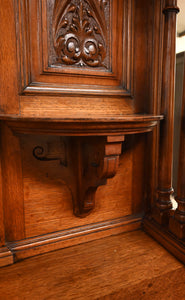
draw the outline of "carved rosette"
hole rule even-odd
[[[54,48],[57,55],[57,61],[62,64],[67,65],[72,65],[94,67],[106,67],[104,62],[107,52],[107,28],[105,14],[105,10],[109,2],[105,0],[62,0],[64,1],[56,0],[55,3],[53,17],[53,36]]]

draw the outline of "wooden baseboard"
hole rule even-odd
[[[178,259],[185,264],[185,241],[183,241],[177,238],[165,228],[156,223],[154,220],[147,218],[146,217],[143,221],[142,228],[143,226],[144,231],[154,238],[157,241],[163,246],[172,254]]]
[[[13,264],[14,260],[13,262],[13,255],[11,251],[6,247],[1,247],[0,250],[0,267],[6,266],[12,264]]]
[[[104,222],[100,223],[93,224],[72,229],[58,232],[33,238],[23,240],[16,242],[9,242],[8,246],[14,256],[14,261],[16,261],[29,257],[60,249],[90,241],[106,237],[112,235],[114,235],[139,229],[141,227],[142,215],[138,216],[130,216]]]

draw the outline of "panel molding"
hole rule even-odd
[[[134,74],[133,51],[134,35],[132,31],[134,19],[133,21],[134,0],[128,0],[123,1],[117,0],[113,2],[110,0],[110,2],[116,12],[113,17],[111,16],[114,27],[112,28],[113,34],[110,42],[113,45],[118,44],[110,52],[112,63],[109,71],[100,68],[100,70],[89,68],[80,68],[80,73],[78,68],[63,68],[49,65],[48,60],[47,6],[47,2],[42,0],[36,1],[23,0],[25,1],[16,0],[15,7],[16,19],[18,67],[20,78],[20,84],[19,93],[25,95],[35,95],[39,94],[50,95],[68,95],[72,93],[76,95],[86,96],[87,94],[91,96],[96,95],[100,96],[121,97],[133,97],[133,72]],[[122,26],[123,30],[118,37],[117,26]],[[121,10],[124,16],[117,18],[116,17]]]
[[[14,261],[18,261],[25,258],[45,253],[59,249],[68,247],[74,245],[99,239],[108,236],[139,229],[141,225],[142,217],[141,215],[133,215],[120,218],[92,224],[69,229],[49,234],[22,240],[15,242],[8,242],[7,245],[10,250],[14,256]]]
[[[13,264],[14,260],[13,259],[13,253],[6,247],[0,247],[0,267],[2,267]]]
[[[75,85],[61,86],[56,86],[56,84],[46,84],[39,82],[30,82],[23,90],[22,88],[21,94],[24,95],[36,95],[38,94],[55,96],[54,95],[60,96],[67,95],[73,95],[73,97],[75,92],[75,96],[106,96],[113,97],[111,96],[123,97],[123,96],[132,98],[132,96],[131,91],[118,87],[98,87],[94,88],[92,85],[80,86],[80,87]]]
[[[184,264],[185,264],[185,245],[184,241],[178,238],[173,234],[169,231],[168,231],[166,227],[162,226],[153,220],[150,216],[146,216],[143,221],[142,226],[145,232],[149,234],[151,236],[157,241],[164,247],[172,254]]]

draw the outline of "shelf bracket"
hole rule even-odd
[[[65,146],[61,155],[57,156],[40,146],[36,146],[33,150],[33,156],[37,159],[44,162],[54,160],[59,160],[61,167],[61,176],[68,186],[71,192],[73,201],[73,210],[75,215],[79,217],[84,217],[90,214],[95,206],[95,195],[98,187],[107,183],[107,179],[115,176],[119,165],[119,157],[122,151],[122,143],[124,140],[124,135],[118,136],[109,135],[111,136],[106,136],[90,137],[86,136],[76,137],[62,137]]]

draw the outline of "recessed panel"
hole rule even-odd
[[[118,171],[116,175],[113,179],[108,180],[107,185],[98,188],[95,201],[95,208],[90,215],[85,218],[77,218],[73,213],[72,195],[68,186],[62,177],[64,167],[61,162],[65,160],[64,149],[65,139],[60,137],[44,136],[34,136],[30,135],[21,137],[24,191],[24,203],[25,221],[26,237],[30,237],[57,231],[95,223],[115,219],[132,214],[132,205],[131,200],[132,192],[130,188],[132,184],[132,172],[133,166],[132,159],[133,153],[127,150],[120,158],[120,163]],[[35,154],[39,155],[39,146],[45,148],[48,160],[36,160]],[[53,159],[57,157],[59,159]]]
[[[133,83],[133,66],[132,51],[133,35],[132,31],[133,17],[133,9],[132,0],[61,0],[19,1],[16,8],[17,12],[17,32],[21,33],[18,37],[18,53],[20,56],[21,84],[23,93],[30,93],[65,94],[73,93],[73,96],[81,94],[86,95],[103,95],[118,96],[131,95]]]

